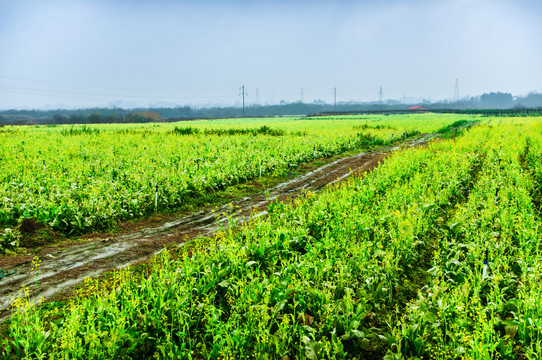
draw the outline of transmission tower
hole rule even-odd
[[[242,85],[239,90],[240,90],[240,96],[242,96],[242,109],[243,117],[245,114],[245,96],[249,96],[248,95],[245,91],[245,87],[246,86]]]
[[[379,103],[383,103],[383,93],[384,95],[383,90],[381,85],[378,95],[379,95]]]
[[[304,99],[303,87],[302,89],[301,87],[300,94],[300,103],[303,103]]]
[[[459,100],[459,91],[458,80],[457,78],[455,82],[454,97],[454,102],[458,102]]]
[[[334,103],[334,107],[336,107],[336,101],[337,91],[335,86],[333,89]]]
[[[259,88],[256,88],[256,104],[259,105]]]

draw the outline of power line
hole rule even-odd
[[[151,92],[155,92],[159,90],[147,89],[142,89],[130,88],[120,87],[104,86],[94,85],[82,84],[63,82],[46,80],[34,79],[19,77],[0,75],[0,78],[15,80],[18,80],[34,82],[49,84],[52,84],[68,86],[83,87],[103,89],[122,90],[136,91]]]
[[[59,95],[45,94],[33,92],[21,91],[12,91],[8,90],[0,89],[0,92],[5,92],[14,94],[27,95],[32,95],[44,97],[54,98],[59,99],[59,98],[64,99],[88,100],[108,100],[108,99],[101,97],[103,98],[94,97],[96,98],[90,97],[81,97],[73,96]],[[140,100],[138,101],[142,101],[144,100]]]
[[[80,87],[100,89],[119,90],[126,91],[130,91],[152,93],[170,93],[175,95],[175,97],[183,97],[178,95],[181,92],[173,90],[153,89],[144,89],[124,87],[119,87],[99,85],[95,85],[83,84],[55,81],[47,80],[35,79],[20,77],[1,75],[0,73],[0,78],[6,79],[48,84],[61,85],[65,86]],[[200,98],[213,98],[219,96],[206,96]],[[223,97],[233,97],[231,96],[220,96]],[[49,90],[39,90],[42,91],[51,91]],[[117,95],[110,95],[113,96],[119,96]],[[198,98],[197,96],[192,98]],[[142,97],[146,95],[141,95]],[[227,91],[223,91],[224,93]]]
[[[194,96],[190,97],[184,96],[177,96],[165,95],[161,96],[139,95],[113,94],[94,93],[82,92],[61,91],[57,90],[47,90],[34,88],[20,87],[0,87],[0,91],[10,93],[19,94],[26,93],[24,94],[53,97],[66,98],[76,95],[83,97],[88,97],[104,99],[117,98],[150,99],[172,99],[181,100],[204,99],[227,98],[233,98],[235,97],[230,95],[226,96],[202,96],[198,97]]]

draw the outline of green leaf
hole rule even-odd
[[[362,350],[367,351],[374,351],[375,349],[375,348],[371,342],[366,338],[364,338],[359,341],[358,340],[358,344]]]
[[[431,268],[430,269],[426,271],[432,276],[436,277],[439,273],[440,272],[440,268],[437,266]]]
[[[437,317],[433,312],[429,311],[423,315],[423,319],[428,322],[432,324],[436,322],[437,321]]]
[[[358,330],[352,330],[351,333],[351,337],[357,338],[360,339],[365,338],[365,336],[363,332]]]
[[[315,360],[319,359],[318,354],[321,351],[320,346],[317,341],[312,340],[308,340],[308,338],[304,336],[305,348],[305,354],[308,360]]]

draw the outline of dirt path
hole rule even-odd
[[[325,186],[345,179],[357,172],[373,170],[387,155],[400,147],[387,147],[374,152],[362,153],[335,161],[294,179],[252,196],[239,199],[220,207],[213,212],[211,207],[159,226],[144,229],[133,233],[103,240],[92,240],[82,243],[74,243],[67,246],[58,246],[42,258],[38,273],[32,271],[32,262],[30,257],[22,257],[13,264],[2,269],[8,273],[16,269],[15,274],[0,279],[0,319],[9,315],[7,310],[12,299],[20,294],[22,287],[28,287],[40,298],[50,299],[60,296],[88,277],[141,262],[162,251],[167,244],[182,244],[197,237],[209,237],[221,226],[227,226],[228,217],[222,213],[231,213],[232,206],[236,210],[239,221],[245,222],[266,214],[269,203],[273,201],[282,201],[294,198],[303,190],[319,191]],[[436,135],[431,134],[420,137],[403,145],[409,147],[424,144]]]

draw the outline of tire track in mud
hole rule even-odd
[[[226,227],[232,209],[236,210],[236,218],[239,224],[266,214],[270,202],[283,201],[294,198],[306,190],[317,192],[327,185],[344,180],[357,172],[373,170],[386,157],[400,146],[382,148],[372,152],[365,152],[349,157],[340,159],[300,176],[254,195],[241,198],[216,208],[209,207],[197,212],[163,224],[159,226],[146,228],[130,234],[120,235],[113,238],[103,239],[71,244],[66,247],[59,247],[42,257],[38,272],[32,271],[33,265],[28,257],[17,264],[6,267],[2,270],[9,272],[16,269],[16,273],[0,280],[0,319],[9,317],[9,303],[22,293],[22,287],[28,287],[33,292],[31,296],[35,299],[51,299],[61,297],[88,277],[143,262],[162,251],[166,245],[176,244],[181,246],[188,241],[197,237],[209,237],[221,227]],[[407,142],[402,148],[423,145],[438,134],[428,134]]]

